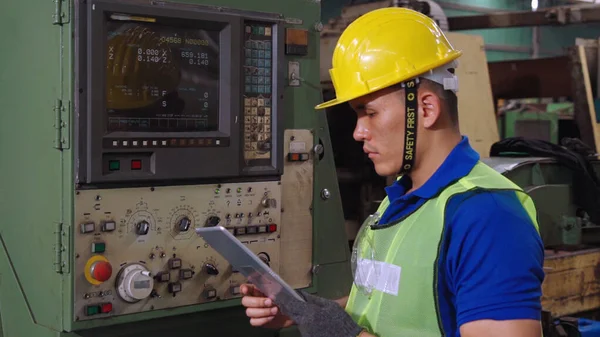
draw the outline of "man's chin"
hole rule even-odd
[[[378,175],[383,177],[396,176],[398,172],[398,170],[394,170],[393,168],[386,166],[379,165],[375,165],[375,170]]]

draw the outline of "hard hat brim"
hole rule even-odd
[[[316,110],[321,110],[327,108],[343,103],[347,102],[352,99],[338,99],[336,98],[329,101],[325,102],[324,102],[320,104],[315,107]]]
[[[459,50],[454,50],[453,52],[448,54],[445,58],[439,60],[428,65],[427,69],[421,69],[413,72],[407,76],[402,77],[395,80],[382,86],[371,88],[371,90],[349,96],[351,97],[337,98],[337,97],[329,101],[320,104],[314,107],[317,110],[321,110],[327,108],[356,99],[356,98],[364,96],[391,86],[408,80],[412,78],[418,77],[424,74],[428,70],[447,64],[457,59],[462,56],[463,52]]]

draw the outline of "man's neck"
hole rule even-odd
[[[421,157],[422,158],[417,158],[418,163],[415,167],[414,170],[409,173],[412,181],[412,188],[406,193],[409,193],[419,188],[428,181],[443,163],[451,152],[462,139],[460,133],[453,132],[442,135],[434,135],[431,144]]]

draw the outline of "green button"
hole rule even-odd
[[[96,305],[90,305],[92,306],[87,306],[86,310],[86,314],[89,316],[98,314],[100,310],[100,307]]]
[[[106,247],[105,243],[101,242],[95,242],[93,243],[92,244],[92,253],[101,253],[105,251],[105,247]]]
[[[120,169],[120,162],[117,160],[113,160],[109,161],[109,170],[111,171],[115,171]]]

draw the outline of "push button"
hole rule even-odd
[[[141,170],[142,166],[142,164],[141,160],[132,160],[131,163],[131,169],[134,170]]]
[[[110,160],[109,163],[109,170],[112,171],[116,171],[120,170],[120,161],[118,160]]]
[[[87,316],[91,316],[99,314],[106,314],[112,312],[113,308],[113,307],[112,303],[103,303],[99,304],[89,305],[85,307],[85,311]]]
[[[98,261],[94,263],[93,263],[90,269],[90,273],[93,279],[99,282],[105,282],[109,280],[111,278],[112,274],[112,266],[109,262],[103,261]]]
[[[113,221],[108,221],[101,224],[101,231],[106,232],[110,232],[115,230],[116,228],[116,223]]]
[[[90,305],[86,307],[86,315],[88,316],[92,316],[98,314],[100,311],[100,306],[96,305]]]
[[[101,311],[101,313],[110,313],[112,311],[113,307],[112,303],[105,303],[103,304],[102,304],[100,309]]]
[[[106,245],[104,242],[93,242],[92,245],[92,253],[102,253],[105,251]]]
[[[95,224],[92,222],[88,222],[90,223],[82,223],[80,226],[80,230],[82,234],[90,233],[95,231]]]

